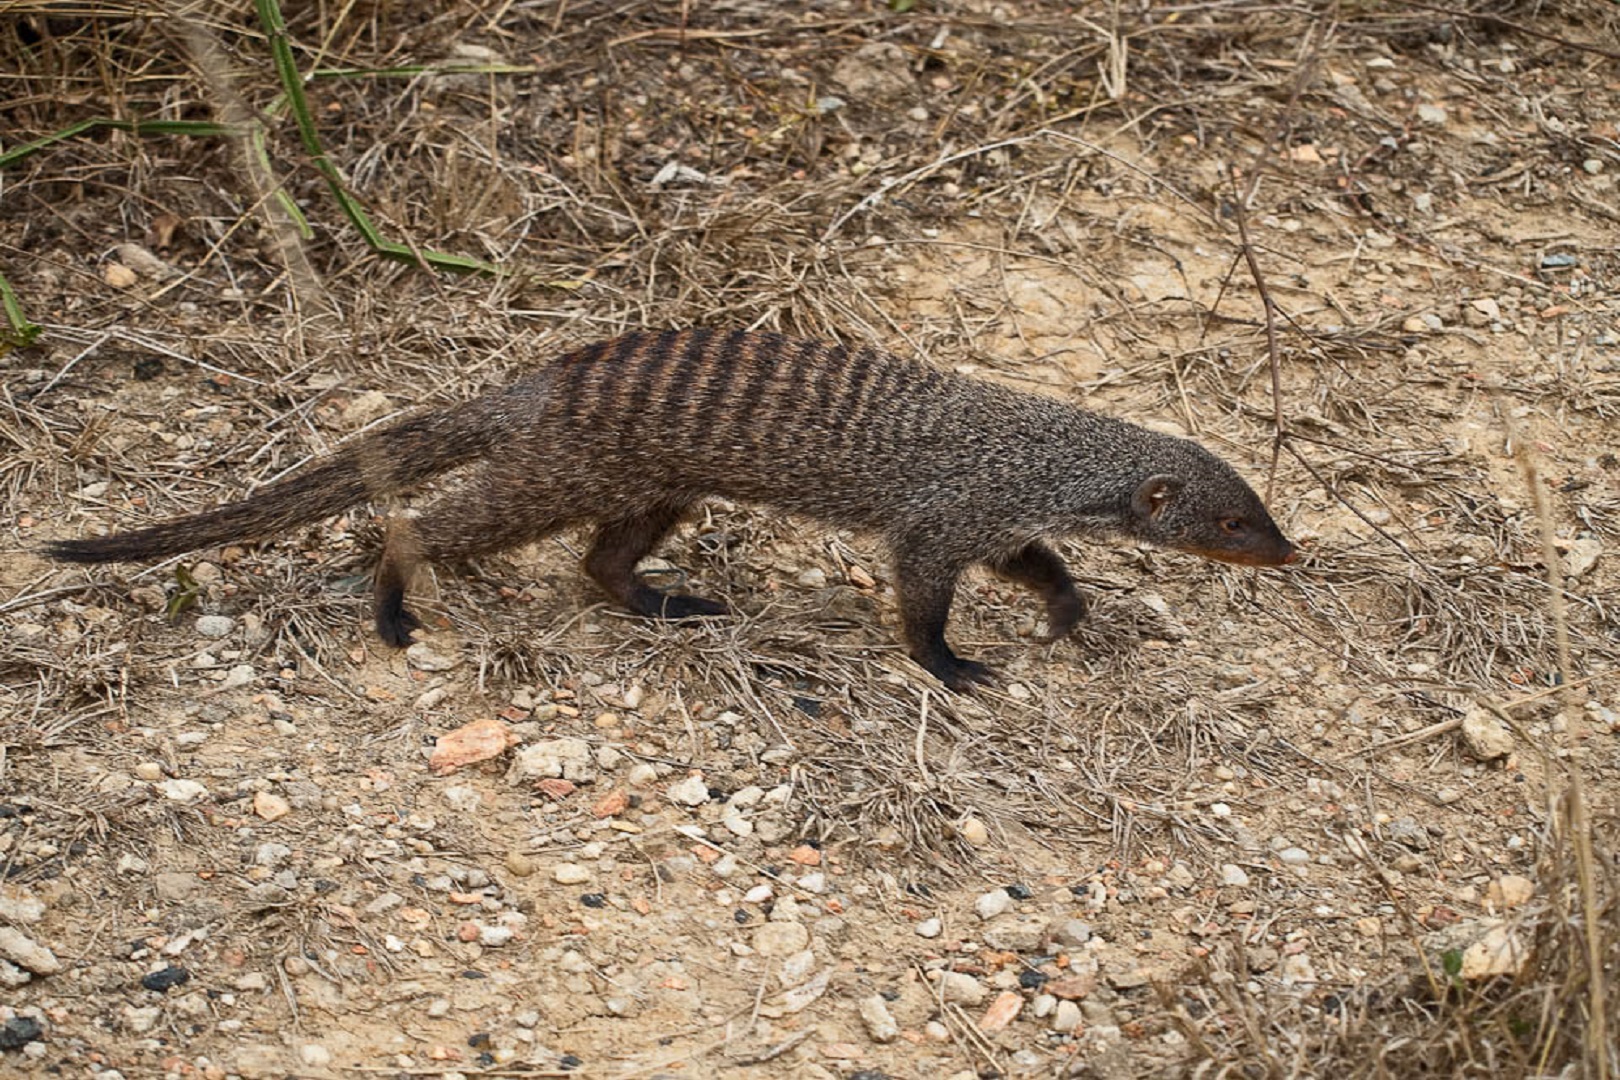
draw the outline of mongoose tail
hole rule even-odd
[[[1047,537],[1113,533],[1227,562],[1270,567],[1296,555],[1252,489],[1226,463],[1189,441],[884,352],[755,332],[692,330],[631,334],[552,357],[505,387],[458,407],[416,417],[360,439],[242,502],[123,535],[50,544],[48,554],[78,563],[149,559],[272,533],[315,521],[465,463],[469,472],[415,516],[393,520],[375,579],[375,625],[384,642],[404,646],[418,623],[404,603],[417,564],[460,560],[510,549],[580,524],[595,527],[583,568],[618,606],[645,617],[680,618],[724,613],[714,600],[657,591],[635,569],[701,499],[720,496],[882,535],[891,551],[904,636],[910,656],[949,687],[962,690],[987,677],[986,668],[953,653],[944,634],[957,580],[977,563],[1034,590],[1045,602],[1051,636],[1065,635],[1084,614],[1084,602]]]
[[[437,413],[421,415],[360,438],[293,476],[270,484],[241,501],[212,510],[176,518],[148,528],[99,537],[47,542],[42,551],[56,560],[79,563],[94,563],[153,560],[212,546],[268,536],[336,515],[359,503],[406,488],[482,455],[499,435],[490,424],[491,405],[482,399]]]

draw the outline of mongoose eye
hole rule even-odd
[[[1221,528],[1227,535],[1238,535],[1244,532],[1246,528],[1245,522],[1240,518],[1226,518],[1221,521]]]

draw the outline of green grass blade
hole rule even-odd
[[[0,306],[4,311],[7,326],[0,333],[0,357],[14,349],[30,345],[41,335],[42,328],[28,319],[16,294],[3,274],[0,274]]]
[[[40,150],[87,132],[106,128],[129,132],[137,135],[156,134],[214,137],[238,134],[239,130],[231,125],[209,121],[156,120],[122,120],[105,117],[95,117],[79,121],[58,131],[20,145],[0,155],[0,169],[13,165]]]
[[[496,274],[500,268],[483,260],[416,249],[384,239],[361,205],[349,192],[341,175],[325,151],[303,90],[303,77],[298,69],[286,31],[286,26],[277,0],[256,0],[256,10],[270,46],[272,59],[306,151],[323,177],[343,213],[374,251],[387,258],[461,272]]]

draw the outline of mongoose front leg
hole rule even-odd
[[[993,571],[1010,580],[1033,589],[1046,603],[1048,622],[1047,633],[1039,639],[1043,642],[1057,641],[1069,634],[1085,614],[1086,606],[1060,556],[1048,546],[1035,540],[1009,556],[989,564]]]
[[[896,588],[900,605],[904,636],[913,659],[949,689],[964,693],[975,684],[991,682],[991,670],[984,664],[957,656],[943,636],[961,567],[936,561],[916,551],[901,549],[896,553]]]
[[[685,508],[667,506],[601,525],[585,560],[586,571],[614,600],[633,613],[647,617],[675,620],[693,617],[726,614],[728,610],[724,603],[684,594],[666,593],[648,586],[635,572],[635,565],[650,553],[678,521]]]

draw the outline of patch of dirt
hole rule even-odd
[[[6,34],[4,129],[37,139],[92,115],[203,118],[236,98],[266,126],[264,169],[251,141],[100,130],[57,143],[0,170],[0,268],[43,337],[0,358],[7,550],[0,577],[0,1057],[15,1075],[180,1076],[1181,1076],[1215,1068],[1273,1075],[1601,1074],[1590,1038],[1549,1018],[1590,1012],[1587,938],[1613,957],[1620,729],[1614,665],[1620,646],[1620,84],[1610,7],[1461,17],[1223,5],[1135,15],[1082,5],[635,4],[291,10],[291,38],[327,151],[386,237],[503,265],[500,277],[454,276],[371,253],[302,149],[252,15],[225,5],[136,22],[25,5]],[[1252,573],[1122,544],[1064,544],[1093,612],[1069,640],[1044,645],[1038,601],[987,573],[963,582],[949,635],[1001,676],[974,696],[946,695],[897,647],[894,592],[876,539],[751,507],[713,504],[675,536],[654,572],[731,604],[735,618],[652,626],[609,609],[579,571],[580,535],[422,577],[419,645],[395,653],[370,633],[368,577],[382,504],[291,534],[149,566],[73,569],[40,558],[39,543],[218,505],[401,413],[460,400],[557,350],[633,327],[702,323],[862,340],[1199,439],[1249,476],[1308,556],[1300,566]],[[494,719],[513,745],[444,775],[429,768],[439,739]],[[1245,237],[1276,313],[1273,345]],[[1526,463],[1545,484],[1549,542]]]

